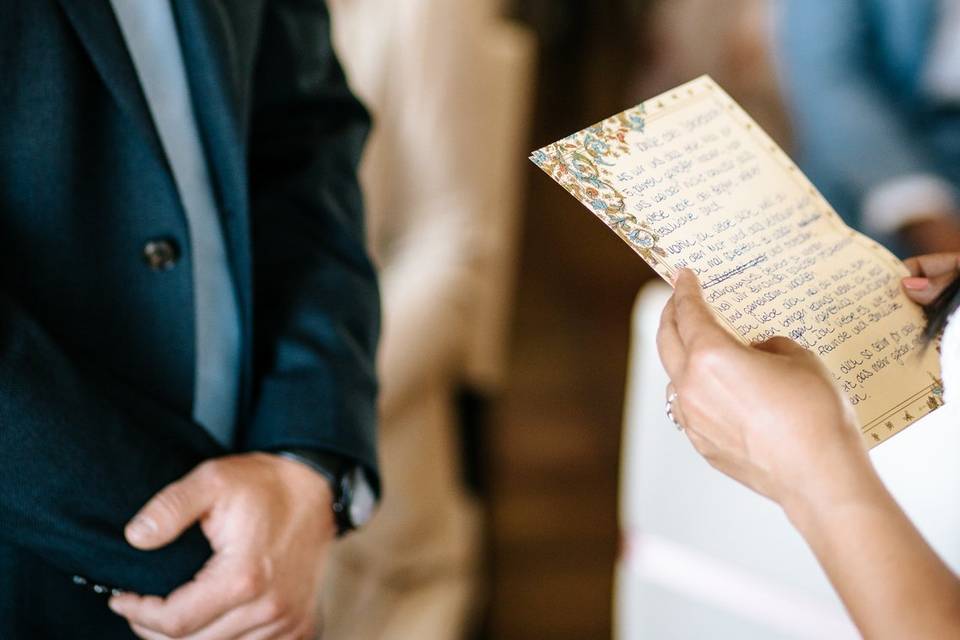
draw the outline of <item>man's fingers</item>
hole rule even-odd
[[[278,638],[295,627],[297,621],[283,614],[284,610],[268,598],[261,598],[255,601],[233,609],[210,624],[191,634],[184,636],[184,640],[221,640],[225,638],[248,640],[273,639]]]
[[[908,258],[904,263],[910,272],[911,276],[918,277],[935,277],[950,274],[956,274],[960,265],[960,254],[956,253],[936,253]]]
[[[232,612],[195,636],[192,640],[218,640],[222,638],[237,638],[241,640],[263,640],[281,637],[286,632],[293,628],[294,622],[287,619],[277,619],[262,623],[256,622],[263,619],[263,614],[256,609],[262,603],[254,603]]]
[[[164,599],[153,597],[142,597],[131,594],[121,594],[110,599],[110,608],[131,622],[155,632],[178,638],[197,633],[229,612],[257,599],[263,594],[270,578],[259,562],[252,560],[236,560],[216,554],[194,579],[176,590]],[[261,624],[267,620],[260,620],[256,624]]]
[[[671,379],[677,379],[681,376],[686,358],[684,346],[679,335],[676,323],[676,307],[672,295],[662,313],[656,341],[658,352],[665,369]]]
[[[719,323],[712,310],[704,300],[700,286],[694,273],[688,269],[682,269],[679,274],[675,283],[674,299],[676,307],[676,322],[678,334],[684,345],[688,347],[693,339],[714,338],[719,340],[736,342]]]
[[[321,628],[320,624],[312,620],[306,620],[287,634],[280,636],[280,640],[313,640],[320,637]],[[267,640],[262,637],[254,637],[246,640]]]
[[[258,628],[236,637],[240,640],[271,640],[279,638],[315,638],[317,635],[306,635],[306,631],[309,623],[305,622],[296,627],[292,622],[285,621],[278,621]],[[219,637],[235,637],[233,636],[216,636]]]
[[[169,637],[136,624],[131,623],[130,626],[132,631],[140,638],[144,640],[171,640]]]
[[[129,543],[138,549],[151,550],[165,546],[177,538],[187,529],[205,514],[212,505],[215,497],[215,489],[210,477],[209,468],[205,465],[201,465],[182,479],[170,484],[154,496],[127,525],[125,535]]]
[[[277,638],[294,627],[298,621],[291,615],[291,611],[275,598],[270,595],[264,595],[253,601],[249,602],[231,610],[189,637],[189,640],[219,640],[223,638],[237,638],[247,640]]]

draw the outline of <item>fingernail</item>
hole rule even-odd
[[[142,515],[138,515],[129,523],[126,529],[126,536],[132,541],[136,542],[143,541],[152,536],[158,529],[156,522],[151,518]]]
[[[119,615],[123,615],[123,607],[122,602],[115,597],[113,597],[108,600],[108,607],[115,613]]]
[[[909,278],[904,278],[902,282],[905,289],[916,291],[921,291],[927,289],[929,285],[929,279],[924,277],[907,277]]]

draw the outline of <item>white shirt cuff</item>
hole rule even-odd
[[[896,178],[883,183],[869,191],[863,201],[862,220],[864,230],[873,235],[891,234],[914,222],[945,215],[957,209],[956,195],[950,183],[935,175],[918,173]]]

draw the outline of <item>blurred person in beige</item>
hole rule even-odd
[[[325,600],[325,640],[443,639],[464,637],[479,596],[483,519],[477,500],[464,483],[455,396],[464,385],[488,393],[500,374],[511,265],[518,168],[525,142],[520,133],[531,49],[524,33],[499,19],[495,1],[477,0],[463,3],[444,0],[335,0],[331,2],[335,40],[352,87],[374,114],[375,127],[361,173],[369,210],[369,244],[382,276],[384,330],[379,363],[382,380],[380,441],[385,498],[368,529],[344,540],[334,552]]]

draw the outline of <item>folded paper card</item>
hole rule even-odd
[[[903,295],[899,281],[908,273],[902,263],[879,244],[848,227],[790,159],[742,109],[709,77],[702,77],[535,152],[530,159],[594,213],[669,283],[676,272],[686,267],[696,271],[707,300],[727,327],[745,342],[752,343],[777,335],[787,336],[821,356],[858,413],[865,438],[871,446],[883,441],[943,404],[937,349],[924,347],[922,310]]]

